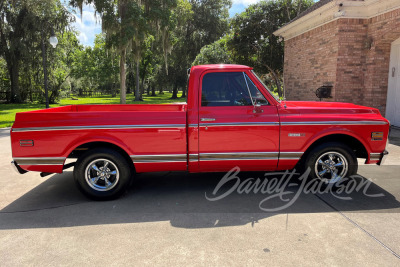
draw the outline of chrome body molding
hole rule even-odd
[[[237,123],[200,123],[200,127],[227,126],[240,126],[238,127],[247,126],[279,126],[279,122],[239,122]]]
[[[280,152],[279,156],[279,160],[299,160],[300,158],[304,153],[305,152]]]
[[[236,153],[201,153],[200,152],[199,157],[201,161],[210,161],[229,160],[277,160],[280,153],[276,152],[238,152]]]
[[[20,158],[13,158],[14,161],[19,165],[63,165],[66,158],[64,157],[22,157]]]
[[[298,160],[303,154],[303,152],[241,152],[234,152],[230,153],[202,153],[198,154],[194,153],[189,154],[189,162],[208,161],[222,161],[230,160],[232,161],[241,160]],[[178,162],[187,162],[187,154],[162,154],[160,155],[130,155],[131,158],[134,163],[155,163]]]
[[[198,127],[198,124],[189,124],[188,127]]]
[[[43,127],[21,128],[12,128],[12,132],[19,132],[40,131],[50,131],[73,130],[96,130],[101,129],[99,130],[116,129],[133,129],[164,128],[186,128],[186,124],[161,124],[159,125],[111,125],[89,126],[67,126],[47,127]]]
[[[370,153],[370,160],[380,160],[381,156],[382,156],[382,153]]]
[[[281,122],[281,125],[284,126],[303,125],[301,126],[308,125],[384,125],[388,124],[387,122],[383,121],[309,121],[307,122]]]
[[[389,123],[382,121],[316,121],[311,122],[248,122],[226,123],[200,123],[200,127],[232,126],[242,127],[243,126],[276,126],[283,125],[281,126],[308,125],[385,125]],[[186,128],[186,124],[161,124],[157,125],[110,125],[88,126],[65,126],[43,127],[17,128],[12,128],[12,132],[20,132],[43,131],[51,131],[74,130],[92,130],[123,129],[131,129],[166,128]],[[198,124],[189,124],[188,127],[198,127]]]
[[[92,130],[123,129],[149,129],[156,128],[186,128],[186,124],[161,124],[157,125],[111,125],[89,126],[66,126],[44,127],[16,128],[12,128],[12,132],[20,132],[43,131],[51,131],[74,130]],[[249,122],[227,123],[200,123],[200,127],[232,126],[242,127],[247,126],[276,126],[283,125],[281,126],[310,125],[386,125],[388,122],[380,121],[323,121],[317,122],[313,121],[313,122]],[[198,124],[189,124],[188,127],[198,127]]]
[[[189,161],[191,162],[195,162],[199,161],[199,154],[189,154]]]
[[[164,163],[171,162],[187,162],[187,155],[185,154],[163,154],[159,155],[132,155],[130,156],[133,162],[136,163]]]

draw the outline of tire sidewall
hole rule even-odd
[[[74,172],[74,179],[80,191],[88,197],[95,200],[109,200],[116,199],[124,193],[128,186],[130,182],[132,173],[129,165],[125,158],[117,152],[113,150],[105,148],[99,148],[90,150],[81,156],[77,161],[75,165]],[[97,159],[101,159],[103,158],[111,161],[117,166],[119,173],[119,179],[115,187],[107,191],[98,191],[89,186],[89,185],[86,181],[85,172],[88,164]]]

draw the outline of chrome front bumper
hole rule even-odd
[[[23,170],[15,161],[12,161],[11,164],[13,168],[17,173],[22,174],[26,173],[28,171]]]

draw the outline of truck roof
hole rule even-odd
[[[196,71],[200,71],[200,72],[211,69],[217,69],[236,70],[244,70],[242,69],[250,70],[254,68],[252,68],[244,65],[230,64],[210,64],[206,65],[201,65],[193,66],[191,70],[191,72]]]

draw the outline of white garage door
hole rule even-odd
[[[386,118],[390,121],[392,125],[400,127],[400,39],[399,39],[393,43],[391,49],[391,54],[389,74],[389,80],[387,101]]]

